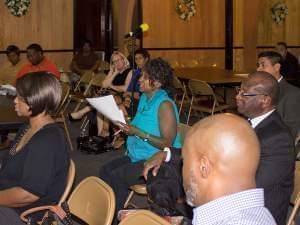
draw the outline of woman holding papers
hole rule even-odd
[[[121,109],[127,118],[127,109],[130,108],[130,117],[136,112],[136,107],[130,102],[137,102],[139,98],[139,84],[138,80],[140,77],[142,69],[145,63],[149,60],[150,56],[146,50],[142,49],[138,49],[135,53],[135,59],[137,68],[132,71],[128,72],[129,71],[128,67],[129,63],[125,56],[119,52],[114,52],[111,58],[111,68],[109,74],[103,82],[103,87],[109,87],[117,92],[121,91],[124,98],[124,105],[121,97],[121,93],[114,96],[116,101],[118,105]],[[97,118],[98,136],[107,136],[109,135],[107,122],[104,124],[102,118]],[[82,109],[76,112],[69,114],[70,121],[80,119],[87,113],[91,111],[91,106],[87,106]],[[123,70],[125,71],[116,75],[114,71],[121,71]],[[115,141],[115,146],[119,147],[119,142]],[[125,83],[120,82],[120,80],[124,80],[125,78]],[[127,87],[126,92],[122,91]],[[128,84],[127,82],[130,77],[130,81]],[[122,84],[119,86],[115,84]],[[112,80],[113,76],[115,78]],[[133,106],[132,108],[129,106]],[[119,140],[123,139],[116,139]]]
[[[175,103],[170,97],[172,94],[173,76],[171,67],[167,62],[159,58],[151,60],[145,64],[140,81],[140,91],[143,93],[140,99],[136,115],[130,124],[120,124],[120,129],[128,134],[127,145],[128,154],[120,158],[114,160],[104,165],[100,171],[100,177],[108,183],[113,189],[116,195],[117,205],[116,210],[120,210],[125,202],[129,186],[140,183],[145,183],[141,176],[144,161],[150,158],[151,156],[165,147],[173,146],[174,147],[181,147],[181,143],[180,138],[177,132],[177,125],[179,122],[178,112]]]

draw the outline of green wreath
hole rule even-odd
[[[20,17],[26,14],[28,10],[30,4],[30,0],[5,0],[5,3],[9,10],[11,14],[15,16]]]
[[[277,3],[273,5],[270,10],[271,10],[271,16],[273,20],[276,24],[281,24],[285,19],[288,14],[288,8],[286,4],[284,3]]]
[[[195,15],[196,13],[196,8],[195,1],[193,0],[177,0],[176,7],[176,11],[179,16],[179,18],[185,21],[189,21],[191,17]]]

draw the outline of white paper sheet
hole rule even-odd
[[[126,122],[123,113],[118,107],[112,95],[108,95],[108,96],[99,97],[91,98],[87,98],[87,100],[91,105],[93,107],[99,112],[102,114],[114,123],[116,123],[121,122],[126,124]]]

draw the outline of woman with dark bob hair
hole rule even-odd
[[[122,208],[128,192],[128,188],[132,185],[145,182],[141,176],[144,162],[157,152],[167,147],[181,147],[181,143],[179,135],[177,131],[177,127],[179,120],[177,108],[173,100],[171,99],[173,87],[173,74],[170,65],[161,58],[149,60],[143,68],[141,77],[139,81],[142,94],[139,101],[137,112],[135,116],[130,124],[120,124],[120,128],[128,135],[127,144],[127,150],[128,154],[112,161],[102,167],[100,171],[100,177],[108,183],[113,189],[116,195],[117,206],[116,211]]]
[[[19,218],[20,213],[29,208],[44,205],[54,204],[58,202],[65,188],[70,160],[68,152],[69,147],[65,139],[63,131],[50,115],[59,107],[62,91],[59,81],[54,76],[47,72],[37,72],[27,74],[16,81],[16,87],[17,95],[14,101],[17,115],[28,118],[29,122],[20,128],[12,145],[4,157],[0,169],[0,224],[7,224],[12,225],[19,224],[23,224]],[[38,220],[40,215],[34,215]]]

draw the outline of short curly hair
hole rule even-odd
[[[173,70],[168,62],[164,60],[161,58],[157,58],[155,59],[150,60],[143,66],[143,71],[147,74],[150,81],[158,81],[162,85],[161,88],[167,91],[168,95],[173,98],[173,93],[174,89],[173,84]]]

